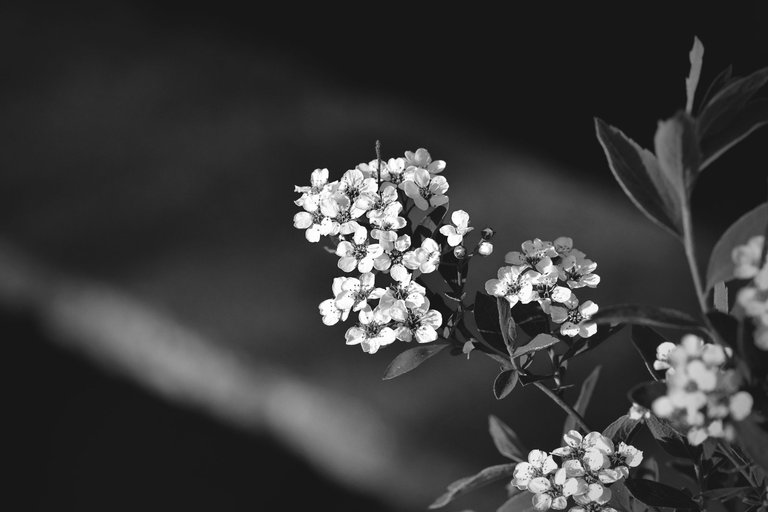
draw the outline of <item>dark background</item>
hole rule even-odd
[[[448,162],[448,180],[463,136],[476,151],[526,153],[569,175],[609,203],[620,196],[593,135],[592,117],[600,116],[648,148],[656,123],[684,105],[684,82],[693,35],[705,43],[703,85],[730,62],[739,75],[768,64],[768,13],[764,3],[637,2],[596,6],[506,5],[503,11],[473,4],[454,9],[385,3],[351,7],[210,3],[119,2],[109,5],[8,6],[1,15],[4,168],[0,210],[4,237],[41,261],[63,271],[109,281],[134,292],[176,287],[163,304],[182,316],[199,306],[203,323],[220,315],[249,315],[217,308],[218,297],[188,298],[216,281],[213,277],[189,288],[184,270],[158,285],[152,281],[160,275],[136,270],[136,260],[150,266],[174,254],[214,244],[237,238],[264,258],[277,258],[286,247],[270,242],[270,230],[288,230],[292,198],[283,185],[303,183],[313,167],[336,165],[337,170],[371,158],[377,118],[360,119],[367,131],[349,130],[331,144],[310,136],[312,129],[289,121],[300,104],[327,95],[400,108],[403,127],[423,118],[435,129],[417,141],[407,140],[389,118],[381,130],[385,153],[392,155],[423,145]],[[301,509],[306,498],[340,510],[388,510],[379,498],[346,489],[277,443],[269,432],[253,434],[162,398],[54,343],[36,313],[9,302],[2,307],[3,373],[9,380],[6,414],[13,476],[4,499],[30,510],[190,510]],[[703,246],[742,212],[765,198],[763,151],[766,134],[762,131],[722,158],[701,180],[694,201]],[[256,148],[234,164],[227,159],[227,133],[196,133],[188,139],[162,138],[166,121],[189,125],[192,134],[199,118],[216,118],[219,110],[251,102],[273,104],[263,129],[282,133],[266,158]],[[153,54],[157,70],[183,68],[179,81],[158,88],[159,101],[152,104],[117,103],[103,83],[119,87],[120,69]],[[157,183],[147,178],[155,171],[136,155],[166,158],[182,167],[206,154],[218,181],[180,182],[172,171]],[[310,311],[309,329],[321,328],[310,307],[326,296],[333,265],[290,257],[303,276],[319,275],[295,311]],[[472,468],[497,463],[475,418],[464,448],[447,435],[436,447],[471,452]],[[232,278],[257,291],[274,286],[258,269],[263,260],[252,259],[253,270],[233,271]],[[66,103],[73,84],[83,83],[77,108]],[[237,61],[261,66],[256,78],[237,68]],[[517,417],[523,432],[536,433],[535,419]],[[195,192],[212,184],[211,195],[226,190],[225,202]],[[232,328],[212,332],[238,340],[247,336]],[[266,355],[283,362],[289,349],[270,349]],[[100,181],[102,169],[110,169],[118,185]],[[470,413],[480,417],[489,411],[479,400]],[[486,193],[477,189],[464,195],[482,201]],[[299,355],[295,366],[302,371],[311,365]],[[608,418],[614,411],[606,404],[597,414]],[[341,358],[338,342],[327,359]],[[239,60],[223,66],[228,51]],[[258,170],[245,177],[238,166]],[[210,86],[211,74],[227,69]],[[273,180],[287,191],[270,191]],[[243,138],[254,137],[244,121]],[[381,385],[376,378],[365,383],[373,389]],[[363,354],[344,355],[356,363]],[[372,367],[385,365],[390,353]],[[649,259],[650,267],[667,263]]]

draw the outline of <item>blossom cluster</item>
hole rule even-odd
[[[732,355],[730,348],[704,342],[700,337],[690,334],[683,337],[679,345],[665,341],[658,346],[654,369],[666,370],[665,379],[667,386],[667,394],[656,399],[651,406],[655,416],[669,419],[675,426],[686,432],[689,442],[693,445],[699,445],[709,437],[733,440],[735,433],[732,421],[741,421],[750,414],[754,400],[747,391],[739,390],[740,378],[736,370],[727,368],[727,364]]]
[[[749,279],[749,283],[738,292],[737,299],[738,304],[742,306],[747,316],[751,318],[755,326],[754,340],[757,347],[763,350],[768,350],[768,255],[762,258],[764,249],[765,237],[761,235],[750,238],[747,244],[735,247],[732,253],[732,258],[735,264],[734,271],[734,276],[739,279]]]
[[[357,313],[358,323],[346,331],[346,344],[360,345],[365,352],[373,354],[382,346],[391,344],[396,340],[425,343],[437,340],[437,331],[443,320],[440,312],[430,308],[425,288],[416,282],[419,275],[434,272],[438,268],[442,255],[442,246],[432,237],[425,238],[417,245],[412,243],[408,214],[412,208],[430,210],[447,204],[448,181],[440,174],[446,167],[445,161],[432,159],[428,151],[422,148],[414,152],[406,151],[404,157],[362,163],[344,173],[340,180],[329,181],[329,169],[317,169],[312,172],[310,186],[296,186],[294,190],[302,195],[294,203],[303,209],[294,216],[294,227],[305,230],[306,240],[315,243],[325,236],[336,243],[334,253],[339,257],[337,267],[345,273],[359,272],[357,277],[336,277],[332,285],[333,297],[322,302],[319,311],[326,325],[333,325],[348,318],[352,311]],[[439,231],[451,247],[463,249],[463,239],[473,228],[469,226],[469,215],[462,209],[451,214],[452,225],[442,226]],[[492,248],[485,235],[477,250],[482,255],[491,254]],[[391,281],[385,287],[377,287],[375,281],[378,274],[388,275]]]
[[[525,241],[521,247],[523,251],[510,251],[505,258],[506,266],[499,268],[497,278],[488,280],[485,284],[487,294],[506,299],[512,308],[518,303],[526,304],[536,300],[555,323],[560,324],[560,333],[565,336],[574,337],[578,335],[585,338],[593,335],[597,329],[596,323],[589,321],[599,307],[592,301],[579,302],[573,290],[585,287],[595,288],[600,281],[600,277],[593,273],[598,265],[587,257],[584,253],[574,248],[572,238],[560,237],[553,242],[537,239]]]
[[[591,432],[584,436],[572,429],[563,436],[565,445],[549,453],[539,450],[533,450],[529,453],[527,462],[519,462],[515,468],[511,484],[520,490],[532,492],[532,504],[536,510],[543,511],[551,509],[563,510],[569,507],[569,512],[617,512],[607,505],[612,496],[610,485],[627,477],[631,468],[639,465],[643,457],[642,451],[622,442],[616,447],[612,440],[598,432]],[[560,463],[556,462],[554,457],[559,457]]]

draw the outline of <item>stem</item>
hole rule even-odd
[[[700,308],[703,315],[707,313],[706,296],[701,281],[698,265],[696,260],[694,240],[690,214],[690,209],[686,206],[682,208],[684,244],[686,256],[691,273],[694,286],[697,296]]]
[[[583,417],[574,409],[550,389],[539,381],[533,383],[550,398],[578,423],[586,432],[592,432],[592,430],[586,423]]]
[[[723,442],[721,442],[720,445],[721,450],[733,465],[742,475],[751,486],[756,488],[758,487],[751,477],[751,476],[746,470],[747,461],[741,461],[736,459],[740,459],[735,451],[731,451],[730,447]]]

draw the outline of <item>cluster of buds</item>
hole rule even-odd
[[[655,416],[668,419],[680,430],[686,432],[688,440],[692,445],[699,445],[709,437],[733,440],[735,432],[732,422],[742,420],[750,414],[754,400],[748,392],[739,389],[740,379],[738,372],[727,367],[733,351],[720,345],[705,343],[700,337],[690,334],[683,337],[679,345],[667,341],[658,346],[654,369],[666,370],[665,379],[667,386],[667,394],[656,399],[651,406]]]
[[[511,484],[518,489],[532,493],[532,504],[536,510],[543,511],[551,509],[562,510],[569,508],[569,512],[616,512],[613,508],[606,506],[612,496],[610,485],[627,477],[631,468],[639,465],[643,457],[642,451],[622,442],[616,448],[612,440],[598,432],[592,432],[584,436],[572,429],[563,436],[565,445],[549,453],[539,450],[534,450],[529,453],[527,462],[521,462],[517,464]],[[554,456],[560,459],[559,465]]]
[[[768,255],[764,254],[765,236],[756,236],[749,239],[747,244],[735,247],[732,253],[732,258],[735,264],[734,271],[734,276],[739,279],[746,279],[750,280],[746,286],[740,290],[737,296],[737,302],[744,310],[746,315],[751,318],[755,326],[754,340],[757,347],[763,350],[768,350]]]
[[[537,239],[525,241],[522,245],[522,251],[513,251],[506,254],[505,265],[498,270],[498,278],[486,281],[485,288],[488,294],[506,299],[512,308],[518,303],[526,304],[536,300],[545,313],[549,314],[553,322],[560,324],[560,333],[565,336],[574,337],[578,335],[585,338],[593,335],[597,329],[596,323],[589,321],[599,307],[592,301],[579,302],[573,290],[585,287],[595,288],[601,280],[594,272],[598,264],[587,258],[584,253],[574,248],[572,238],[560,237],[553,242]]]
[[[429,210],[448,204],[448,181],[440,174],[447,166],[443,160],[433,160],[427,150],[419,149],[414,152],[406,151],[404,157],[362,163],[344,173],[340,180],[329,181],[329,169],[317,169],[311,173],[311,186],[296,186],[294,190],[302,195],[294,203],[303,209],[294,216],[294,227],[305,230],[306,239],[314,243],[327,236],[337,245],[333,251],[339,258],[337,267],[345,273],[359,272],[359,277],[336,277],[332,285],[333,297],[322,302],[319,311],[326,325],[333,325],[348,318],[351,312],[358,313],[358,323],[346,331],[346,343],[352,345],[359,344],[365,352],[372,353],[396,340],[425,343],[437,340],[437,332],[443,321],[441,313],[431,308],[425,289],[415,281],[420,275],[434,272],[440,264],[443,249],[435,238],[425,237],[418,246],[413,246],[408,215],[411,209]],[[467,212],[458,209],[451,214],[452,225],[442,226],[439,231],[454,250],[463,249],[464,236],[472,230]],[[482,255],[490,254],[493,248],[489,241],[492,234],[483,229],[483,237],[476,250]],[[376,287],[376,276],[381,274],[390,278],[385,287]]]

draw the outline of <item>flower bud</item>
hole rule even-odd
[[[484,241],[481,241],[478,247],[478,253],[483,256],[489,256],[493,251],[493,244],[487,241],[483,240]]]
[[[454,247],[454,252],[453,250],[454,256],[458,259],[462,259],[466,257],[466,251],[465,247],[461,245],[456,245],[458,246]]]
[[[490,240],[495,234],[494,230],[490,227],[486,227],[481,231],[481,235],[483,240]]]

